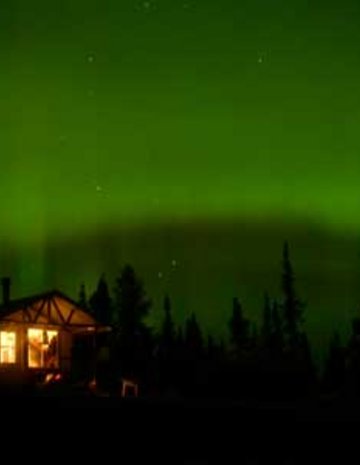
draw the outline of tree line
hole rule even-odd
[[[290,256],[289,245],[285,241],[282,252],[281,299],[277,300],[264,293],[262,319],[258,328],[246,315],[239,298],[234,296],[228,319],[228,339],[219,340],[209,334],[205,335],[194,312],[180,325],[175,324],[170,295],[164,295],[162,321],[160,327],[155,330],[146,323],[153,304],[145,291],[143,283],[131,265],[126,265],[115,280],[114,288],[110,290],[104,275],[100,277],[96,290],[88,298],[83,284],[80,289],[79,304],[90,312],[99,322],[112,327],[112,332],[97,336],[97,356],[95,368],[99,384],[109,391],[116,390],[121,377],[136,379],[140,387],[140,393],[149,396],[229,398],[238,399],[248,397],[278,399],[326,395],[359,394],[360,390],[360,319],[354,320],[351,336],[347,344],[341,345],[339,333],[334,331],[324,366],[320,368],[314,363],[312,349],[304,326],[305,318],[305,303],[297,296],[295,275]],[[74,347],[74,372],[77,377],[90,377],[94,366],[84,342]]]

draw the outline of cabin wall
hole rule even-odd
[[[17,363],[20,369],[25,370],[27,367],[27,328],[24,326],[20,326],[17,330],[17,342],[18,346],[17,351]]]
[[[0,331],[11,331],[16,333],[16,347],[15,351],[16,355],[15,364],[0,364],[0,371],[32,371],[33,369],[28,366],[29,359],[28,336],[28,330],[38,326],[31,324],[10,324],[0,324]],[[58,328],[56,329],[59,331],[58,340],[59,368],[61,371],[68,372],[72,369],[73,362],[72,364],[74,341],[74,335],[69,331],[62,330]],[[92,360],[94,356],[93,351],[94,342],[93,341],[93,336],[87,334],[82,336],[77,335],[76,338],[85,343],[83,349],[85,348],[86,360],[92,367]],[[54,326],[42,326],[42,328],[46,328],[50,330],[55,329]]]
[[[73,341],[73,337],[71,333],[66,331],[61,331],[59,335],[59,355],[60,369],[63,371],[69,372],[71,368],[72,349]]]
[[[0,371],[4,372],[15,371],[26,371],[29,369],[28,362],[29,355],[28,354],[28,329],[36,327],[36,325],[4,324],[0,324],[0,331],[8,331],[15,332],[16,336],[15,356],[16,356],[14,364],[0,364]],[[73,338],[72,333],[58,329],[59,333],[58,339],[59,367],[63,371],[69,371],[71,367],[72,348]],[[52,325],[47,328],[50,330],[54,328]]]

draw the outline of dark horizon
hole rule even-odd
[[[227,328],[226,323],[231,307],[232,298],[236,296],[241,300],[246,315],[255,323],[260,324],[264,291],[274,299],[279,299],[281,292],[281,248],[285,238],[289,242],[299,296],[306,302],[305,318],[306,326],[317,355],[321,359],[334,330],[338,329],[345,341],[351,329],[351,320],[358,315],[360,271],[360,261],[358,253],[358,237],[349,235],[347,239],[340,234],[330,233],[320,226],[313,224],[251,220],[222,223],[211,221],[179,222],[141,227],[116,228],[94,231],[87,236],[69,237],[60,241],[52,241],[39,249],[28,249],[22,257],[18,251],[0,249],[1,274],[12,276],[12,296],[20,297],[55,288],[63,290],[76,300],[81,283],[85,283],[87,292],[91,293],[95,288],[99,278],[104,272],[111,290],[115,278],[122,266],[131,263],[143,280],[146,289],[153,302],[150,323],[158,327],[162,317],[163,297],[168,293],[172,299],[175,322],[183,321],[192,312],[196,313],[205,332],[209,332],[219,337],[226,337]],[[31,273],[30,266],[42,268],[40,273]]]

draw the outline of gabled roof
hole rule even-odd
[[[28,324],[60,326],[63,328],[73,332],[82,332],[98,330],[102,331],[111,329],[110,328],[100,324],[83,308],[77,303],[61,292],[57,290],[53,290],[45,293],[25,298],[10,301],[7,305],[0,305],[0,322],[8,322]]]

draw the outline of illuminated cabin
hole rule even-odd
[[[77,338],[86,337],[95,343],[97,334],[101,332],[108,332],[110,328],[100,324],[87,311],[61,292],[56,290],[31,297],[15,300],[10,300],[10,281],[7,277],[2,280],[3,290],[3,303],[0,307],[0,375],[3,380],[9,373],[28,374],[35,373],[39,374],[60,373],[70,372],[72,364],[73,345]]]

